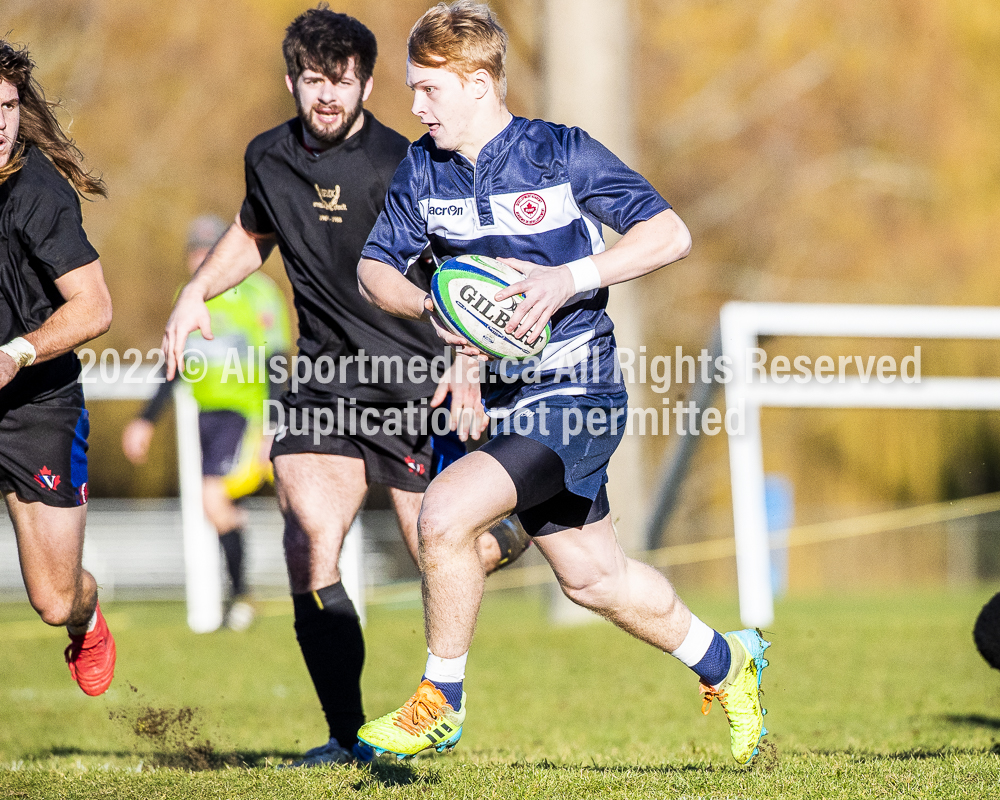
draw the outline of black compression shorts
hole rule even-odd
[[[527,533],[532,536],[544,535],[571,528],[576,528],[601,520],[611,512],[605,486],[601,485],[594,500],[574,493],[566,487],[565,466],[559,455],[544,444],[516,433],[498,434],[479,449],[496,459],[512,479],[517,493],[517,504],[514,510]]]

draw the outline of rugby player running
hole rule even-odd
[[[31,604],[46,624],[67,627],[70,642],[64,653],[71,675],[85,693],[96,697],[106,691],[112,682],[116,657],[115,643],[99,607],[97,586],[93,575],[82,567],[88,480],[87,447],[89,420],[79,379],[80,363],[72,349],[109,330],[113,309],[98,256],[83,230],[79,193],[106,196],[104,182],[86,171],[80,151],[62,129],[33,74],[34,65],[28,52],[0,39],[0,343],[0,425],[0,487],[14,527],[23,578]]]
[[[413,111],[428,128],[397,171],[358,268],[361,292],[383,310],[405,319],[432,321],[442,339],[471,355],[481,355],[470,343],[445,331],[433,316],[430,298],[402,274],[429,241],[438,261],[464,253],[497,257],[521,271],[525,279],[497,293],[496,301],[524,293],[505,330],[533,341],[551,319],[553,336],[540,357],[540,381],[498,361],[489,361],[482,391],[490,415],[507,420],[485,446],[449,466],[429,485],[420,514],[419,529],[428,661],[417,691],[404,706],[362,727],[358,738],[380,752],[409,756],[431,747],[444,750],[458,742],[465,719],[464,669],[484,588],[484,574],[474,546],[479,533],[515,512],[550,564],[566,596],[639,639],[677,657],[700,677],[704,714],[718,697],[730,722],[732,755],[741,764],[750,763],[765,732],[758,687],[767,643],[753,629],[721,634],[691,614],[662,573],[625,555],[616,538],[605,487],[607,462],[623,434],[627,397],[621,378],[607,306],[608,286],[641,276],[686,256],[692,243],[686,226],[649,183],[580,129],[512,116],[504,103],[506,35],[486,5],[464,0],[431,8],[415,25],[408,40],[407,82],[414,92]],[[605,252],[599,223],[624,235]],[[589,420],[581,435],[567,436],[579,418]],[[463,210],[458,214],[433,213],[442,205]]]
[[[360,683],[365,648],[357,613],[341,582],[338,561],[343,541],[372,483],[386,485],[410,554],[417,559],[416,518],[432,471],[433,451],[425,420],[428,411],[452,393],[452,426],[461,422],[460,434],[478,436],[483,424],[476,387],[458,377],[472,359],[458,360],[439,385],[408,368],[412,363],[427,363],[442,353],[442,345],[427,326],[396,319],[367,304],[358,292],[356,269],[361,250],[381,208],[394,171],[406,154],[408,141],[362,108],[372,91],[377,48],[373,34],[361,22],[321,5],[298,16],[289,26],[283,43],[287,87],[295,99],[298,116],[252,140],[245,154],[246,194],[240,213],[179,296],[166,327],[163,345],[169,378],[182,365],[186,339],[195,330],[212,339],[208,301],[235,286],[259,267],[277,245],[292,285],[299,326],[299,385],[282,397],[284,423],[277,431],[271,452],[279,503],[285,520],[284,547],[293,601],[296,637],[328,722],[330,741],[307,752],[298,765],[309,766],[350,761],[363,716]],[[483,536],[477,545],[480,568],[489,571],[516,558],[528,543],[522,533],[509,524]],[[377,383],[371,379],[373,359],[394,357],[407,367]],[[347,415],[381,423],[373,435],[350,425]],[[418,424],[394,427],[408,407],[417,411]],[[334,365],[335,373],[321,370],[323,362]]]

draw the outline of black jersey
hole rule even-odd
[[[89,242],[83,228],[79,197],[69,182],[37,148],[28,146],[23,167],[0,185],[0,344],[36,330],[65,302],[54,281],[72,270],[98,260],[98,254]],[[75,353],[71,352],[48,361],[23,368],[7,386],[0,390],[0,410],[62,395],[77,398],[73,386],[81,370]]]
[[[255,138],[247,148],[245,160],[247,194],[239,214],[242,227],[252,234],[274,234],[293,289],[300,330],[299,353],[314,361],[328,355],[336,366],[332,376],[328,365],[299,390],[306,400],[325,403],[338,396],[368,402],[402,402],[433,394],[433,381],[410,383],[408,365],[414,356],[429,360],[443,352],[442,344],[429,325],[392,317],[366,302],[357,288],[357,267],[363,246],[384,204],[385,196],[395,170],[406,154],[409,142],[365,111],[362,129],[337,146],[314,155],[303,146],[301,122],[296,118]],[[394,367],[385,381],[385,360],[381,362],[377,382],[373,382],[372,357],[401,357],[402,373]],[[359,365],[356,359],[361,349],[369,360]]]

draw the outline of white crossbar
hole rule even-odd
[[[1000,378],[932,377],[909,383],[899,380],[889,383],[850,377],[844,382],[820,383],[814,378],[805,383],[754,382],[747,370],[747,351],[757,347],[760,335],[838,337],[1000,340],[1000,309],[984,307],[890,306],[860,305],[753,303],[727,303],[720,313],[723,352],[733,369],[733,379],[724,385],[727,409],[743,409],[743,432],[729,434],[729,444],[740,611],[745,626],[765,626],[773,623],[774,613],[765,500],[760,411],[761,407],[955,409],[1000,410]]]

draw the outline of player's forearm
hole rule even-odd
[[[687,256],[691,248],[691,236],[685,224],[673,210],[667,210],[648,220],[636,224],[612,247],[603,253],[591,257],[599,273],[601,286],[609,286],[642,276]]]
[[[72,271],[56,280],[56,286],[64,296],[65,302],[41,326],[23,336],[35,350],[35,363],[51,360],[104,333],[110,328],[112,317],[112,301],[103,277],[100,262],[96,261]]]
[[[213,248],[183,291],[205,301],[219,295],[242,282],[248,276],[261,267],[274,245],[274,237],[254,237],[234,222]]]
[[[400,318],[417,320],[428,318],[424,304],[427,294],[390,265],[370,259],[362,259],[358,266],[358,279],[359,291],[366,300],[389,314]]]

